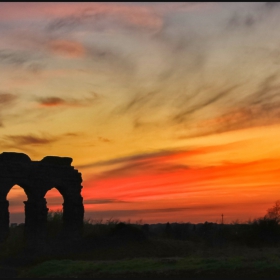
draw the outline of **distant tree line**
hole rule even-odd
[[[40,257],[46,259],[68,257],[74,258],[91,256],[90,258],[109,258],[156,256],[184,256],[202,248],[220,248],[241,246],[244,247],[275,247],[280,246],[280,201],[276,201],[273,207],[269,208],[263,217],[242,223],[236,221],[229,224],[215,223],[207,222],[198,224],[186,223],[172,223],[150,224],[123,222],[116,220],[110,219],[106,221],[101,221],[84,220],[84,228],[83,237],[78,240],[67,240],[61,235],[62,223],[62,212],[58,211],[49,213],[47,227],[47,243],[41,248],[35,248],[26,245],[24,235],[24,224],[11,227],[11,233],[5,243],[0,244],[0,264],[4,261],[15,258],[19,258],[23,262],[28,260],[28,256],[36,258]]]

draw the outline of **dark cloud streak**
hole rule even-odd
[[[173,157],[187,151],[171,150],[168,151],[162,151],[153,153],[141,154],[127,157],[119,158],[114,159],[106,161],[98,162],[81,166],[76,167],[80,169],[94,167],[107,166],[111,169],[98,173],[93,176],[94,180],[104,179],[108,178],[127,177],[133,176],[141,174],[159,174],[176,172],[182,170],[186,170],[190,168],[184,164],[172,163],[167,161],[169,156]],[[114,167],[117,163],[118,167]]]
[[[17,95],[9,93],[4,92],[0,92],[0,106],[8,106],[14,103],[14,101],[18,98]]]
[[[55,96],[53,96],[37,98],[37,101],[41,106],[46,107],[58,107],[62,106],[77,107],[86,107],[91,105],[96,102],[99,98],[99,95],[94,92],[92,92],[89,97],[85,97],[82,99],[74,99],[68,98],[68,99]]]
[[[16,95],[11,93],[5,92],[0,92],[0,110],[1,108],[0,117],[0,127],[4,127],[4,121],[8,118],[5,113],[5,111],[13,107],[14,107],[16,100],[17,102],[18,96]]]
[[[9,65],[17,67],[24,67],[28,70],[34,73],[37,73],[42,70],[45,66],[45,65],[41,63],[42,57],[42,55],[31,53],[30,51],[13,51],[5,49],[1,49],[3,50],[0,50],[0,63],[4,65]]]
[[[158,30],[161,26],[162,23],[161,18],[158,14],[154,12],[153,8],[143,7],[137,7],[130,5],[112,3],[107,4],[97,3],[87,3],[82,10],[77,11],[73,11],[72,15],[57,18],[50,21],[46,28],[47,32],[67,32],[72,31],[75,29],[90,27],[92,29],[99,31],[103,31],[108,28],[120,28],[130,30]]]
[[[107,204],[122,203],[129,203],[126,201],[124,201],[116,199],[86,199],[82,202],[85,204]]]
[[[238,85],[234,85],[234,86],[228,88],[220,92],[213,97],[212,97],[207,100],[200,102],[200,104],[198,104],[190,108],[187,108],[185,111],[181,112],[175,116],[174,115],[173,121],[176,122],[180,123],[184,121],[186,117],[196,112],[205,108],[205,107],[210,105],[218,101],[224,97],[225,97],[235,89],[239,86]]]
[[[150,209],[130,209],[112,210],[98,211],[94,211],[95,215],[99,215],[101,214],[107,217],[125,217],[141,215],[146,214],[167,213],[179,212],[184,211],[201,210],[205,210],[205,211],[213,209],[230,208],[232,205],[222,203],[218,205],[216,203],[215,205],[211,204],[205,205],[206,204],[200,205],[194,205],[187,207],[162,208]]]
[[[174,150],[164,150],[155,152],[147,153],[142,153],[140,154],[123,157],[107,160],[96,162],[91,163],[84,165],[77,166],[77,168],[88,168],[102,166],[106,166],[123,163],[129,163],[135,161],[148,160],[150,159],[163,157],[171,155],[178,154],[182,152],[186,152],[186,150],[172,149]]]
[[[15,149],[21,150],[32,153],[33,151],[32,149],[36,147],[37,146],[46,146],[51,145],[66,138],[73,137],[77,137],[79,133],[74,133],[68,132],[70,133],[66,133],[56,136],[52,136],[48,134],[42,134],[39,136],[33,134],[19,135],[7,135],[3,137],[2,138],[2,142],[1,146],[2,148]]]
[[[44,145],[53,143],[57,141],[58,139],[59,138],[51,137],[39,137],[31,134],[29,135],[14,135],[6,136],[6,139],[11,142],[16,146],[33,145]]]
[[[280,88],[279,77],[277,74],[267,76],[263,81],[261,81],[256,91],[250,95],[238,101],[235,101],[235,105],[225,111],[217,117],[213,119],[205,120],[205,125],[200,125],[199,130],[186,133],[185,136],[179,136],[182,139],[205,136],[220,133],[253,127],[270,125],[280,123],[280,103],[279,92]]]

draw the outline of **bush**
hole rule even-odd
[[[59,238],[62,230],[63,220],[63,212],[58,210],[59,211],[52,211],[48,212],[47,221],[47,238],[49,241],[53,239]]]
[[[141,228],[136,225],[128,224],[126,224],[122,222],[119,222],[111,231],[111,236],[115,237],[125,242],[130,241],[142,242],[146,240],[146,236],[144,232],[141,229]]]
[[[250,231],[248,235],[247,236],[247,245],[255,247],[266,246],[274,246],[278,244],[279,244],[280,238],[280,226],[277,219],[273,219],[266,217],[253,220],[250,225]]]

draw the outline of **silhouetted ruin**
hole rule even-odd
[[[46,193],[53,188],[57,189],[64,199],[63,208],[63,232],[64,236],[73,237],[77,237],[81,235],[83,224],[84,212],[83,199],[81,195],[82,183],[81,173],[72,166],[71,167],[72,158],[68,157],[46,156],[40,161],[32,161],[25,153],[3,152],[0,157],[0,241],[5,240],[9,233],[9,203],[6,198],[9,192],[14,185],[18,185],[22,187],[27,196],[27,201],[24,201],[25,207],[25,231],[27,238],[33,242],[37,241],[42,242],[46,234],[46,228],[48,209],[46,205],[47,203],[45,197]]]

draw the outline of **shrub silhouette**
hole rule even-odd
[[[278,214],[278,203],[275,206],[267,210],[267,214],[263,217],[244,223],[235,222],[231,224],[220,224],[207,222],[198,224],[184,223],[144,224],[144,225],[110,219],[105,221],[84,220],[84,230],[83,237],[79,240],[74,242],[65,240],[61,234],[63,222],[63,216],[62,211],[50,211],[48,214],[46,251],[38,252],[37,258],[43,259],[68,258],[81,258],[79,257],[98,259],[115,259],[127,257],[146,256],[154,256],[161,257],[185,255],[197,250],[219,247],[249,246],[250,247],[269,247],[280,246],[280,226]],[[30,250],[24,248],[24,224],[10,228],[10,235],[6,242],[0,246],[0,258],[1,262],[13,258],[20,257],[26,261]],[[189,248],[193,248],[190,252]]]
[[[277,219],[274,219],[265,217],[263,218],[256,219],[252,222],[251,226],[251,230],[249,236],[247,236],[248,240],[247,239],[247,244],[250,246],[274,246],[278,244],[280,240],[280,227]]]
[[[121,222],[120,221],[111,231],[111,236],[116,238],[125,242],[130,241],[142,242],[146,240],[147,239],[145,234],[141,229],[141,228],[136,225],[128,224]]]
[[[169,222],[167,222],[165,227],[164,234],[163,236],[167,238],[172,238],[173,234],[173,230],[172,227]]]
[[[48,212],[47,221],[47,238],[49,241],[53,239],[55,239],[61,237],[62,226],[63,222],[63,212],[60,210],[56,210],[58,211],[50,211]]]
[[[277,200],[273,206],[274,207],[272,207],[267,210],[267,215],[266,213],[265,218],[273,220],[276,220],[279,224],[280,220],[280,200]]]

